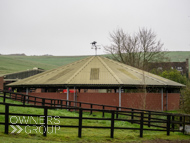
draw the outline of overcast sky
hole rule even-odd
[[[23,53],[27,55],[42,55],[46,54],[55,55],[94,55],[95,51],[91,49],[90,43],[96,40],[98,45],[110,45],[109,33],[119,28],[121,28],[128,33],[131,34],[138,31],[138,29],[144,27],[148,29],[152,29],[157,35],[157,39],[162,41],[164,44],[164,48],[170,51],[190,51],[190,0],[0,0],[0,54]],[[102,49],[97,52],[102,55],[105,51]]]

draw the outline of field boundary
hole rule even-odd
[[[25,124],[13,124],[9,122],[9,116],[15,116],[13,115],[22,116],[30,116],[31,114],[22,114],[14,113],[14,114],[9,112],[9,107],[15,106],[20,107],[42,108],[44,111],[44,115],[38,115],[32,114],[34,116],[43,116],[44,120],[43,129],[43,135],[47,137],[47,132],[46,130],[48,126],[52,126],[47,124],[47,115],[49,109],[66,109],[70,111],[77,111],[80,115],[77,117],[65,116],[59,118],[78,119],[78,126],[58,125],[61,127],[74,128],[78,128],[78,137],[82,137],[82,128],[93,128],[110,129],[110,137],[113,138],[115,129],[134,130],[139,130],[140,134],[140,137],[143,137],[143,130],[154,131],[161,131],[166,132],[167,135],[170,135],[170,132],[185,132],[185,126],[190,124],[190,115],[176,114],[144,110],[139,110],[135,111],[136,109],[129,108],[125,108],[125,109],[121,107],[110,106],[116,108],[111,110],[107,110],[104,108],[108,106],[104,105],[100,105],[105,109],[95,109],[93,107],[94,104],[86,103],[79,102],[79,107],[73,107],[68,105],[75,101],[60,100],[52,99],[41,98],[40,97],[41,101],[31,100],[32,96],[16,93],[4,91],[1,91],[3,100],[0,104],[5,106],[5,112],[0,112],[0,115],[5,115],[5,121],[0,123],[1,124],[6,126],[4,131],[7,135],[9,132],[9,126],[13,126],[17,125],[26,126]],[[82,124],[83,120],[107,120],[111,122],[111,124],[109,127],[103,126],[83,126]],[[126,121],[132,124],[140,124],[139,128],[118,127],[114,127],[115,121]],[[99,112],[102,114],[102,118],[86,117],[82,116],[84,112],[90,112],[91,115],[94,112]],[[6,103],[7,98],[23,102],[21,105],[17,104]],[[81,108],[81,104],[89,104],[91,108]],[[108,113],[111,115],[111,118],[105,118],[103,114]],[[32,103],[33,101],[34,105],[28,105],[25,103]],[[50,103],[46,102],[46,100],[50,100]],[[119,107],[120,108],[124,110],[120,110],[119,111]],[[124,116],[126,118],[119,118]],[[38,98],[37,96],[32,98]],[[63,101],[66,103],[63,105]],[[95,104],[96,106],[100,104]],[[180,127],[182,128],[180,131]],[[148,126],[145,128],[143,127]],[[36,125],[39,126],[41,125]]]

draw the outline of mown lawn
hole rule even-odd
[[[78,128],[60,128],[58,127],[48,128],[48,132],[47,137],[44,137],[42,133],[42,128],[22,126],[23,131],[22,129],[21,133],[12,133],[13,129],[10,125],[9,128],[9,134],[4,134],[4,125],[0,125],[0,136],[1,142],[31,142],[69,142],[73,143],[103,142],[141,142],[149,140],[150,141],[161,139],[166,140],[190,140],[190,135],[184,135],[181,133],[173,133],[172,131],[170,136],[166,136],[166,132],[162,132],[144,131],[143,138],[139,138],[139,130],[124,130],[119,129],[114,131],[114,139],[110,138],[110,129],[87,129],[89,128],[82,129],[82,138],[78,138]],[[60,125],[78,125],[78,119],[61,119],[57,117],[56,120],[51,118],[51,116],[66,116],[77,117],[79,116],[77,112],[70,112],[66,110],[61,109],[57,110],[56,108],[52,110],[48,110],[48,116],[50,116],[49,123],[56,122]],[[43,109],[34,108],[28,107],[10,107],[10,113],[17,113],[34,114],[43,115]],[[105,126],[110,127],[111,122],[104,120],[83,120],[83,125],[88,126]],[[125,121],[115,121],[115,126],[122,127],[139,128],[139,125],[132,124]],[[96,117],[94,118],[101,117],[101,113],[95,112],[91,115],[87,112],[83,113],[83,117]],[[30,117],[28,123],[40,123],[40,119],[35,117]],[[10,122],[14,123],[19,122],[18,116],[16,117],[9,116]],[[21,104],[20,102],[9,100],[7,98],[7,102],[12,103]],[[5,111],[4,105],[0,105],[0,113]],[[5,116],[0,114],[0,122],[4,122]],[[106,113],[105,118],[109,118],[110,114]],[[2,102],[2,98],[0,98],[0,102]],[[147,128],[149,127],[144,127]]]

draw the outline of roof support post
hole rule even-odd
[[[163,112],[163,88],[161,88],[161,109]]]
[[[28,95],[29,91],[29,88],[27,86],[26,91],[26,96],[27,94]],[[27,96],[26,97],[26,102],[28,105],[28,96]]]
[[[75,90],[75,86],[74,89],[74,108],[76,105],[75,101],[76,103],[76,97]]]
[[[168,89],[166,89],[166,111],[168,111]]]
[[[67,100],[69,100],[69,87],[67,87]],[[69,106],[69,102],[67,102],[67,106]]]
[[[27,86],[26,91],[26,95],[28,95],[29,90]]]
[[[119,107],[121,107],[121,87],[119,87]],[[121,110],[121,108],[118,109]]]

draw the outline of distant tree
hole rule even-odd
[[[154,69],[151,71],[151,72],[165,78],[172,80],[185,85],[187,84],[188,80],[186,76],[181,75],[181,73],[175,69],[167,70],[166,70],[162,72],[158,70]]]
[[[166,71],[166,70],[162,72],[158,70],[154,69],[151,72],[155,74],[160,75],[162,77],[175,81],[182,84],[187,85],[181,89],[181,97],[180,102],[181,100],[180,104],[181,103],[180,105],[183,112],[190,114],[190,83],[189,79],[185,76],[181,75],[181,73],[175,69],[173,69]]]
[[[160,43],[162,42],[156,40],[156,35],[150,28],[150,30],[144,28],[140,29],[139,29],[138,33],[134,34],[133,36],[126,33],[121,29],[119,29],[110,34],[111,42],[112,42],[110,46],[106,46],[104,47],[105,51],[109,54],[111,54],[111,58],[115,60],[132,66],[135,67],[146,70],[147,67],[149,62],[153,62],[162,61],[167,58],[166,57],[163,51],[163,43]]]
[[[186,87],[184,87],[181,91],[181,108],[185,113],[190,114],[190,84],[188,81]]]

